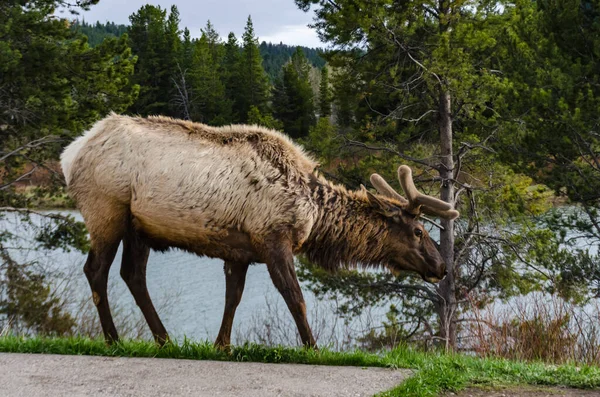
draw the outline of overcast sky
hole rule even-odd
[[[297,8],[293,0],[156,0],[152,1],[144,0],[101,0],[98,4],[91,7],[90,11],[82,12],[80,16],[90,23],[111,21],[120,24],[129,24],[129,16],[145,4],[159,5],[163,8],[169,8],[173,3],[177,6],[181,16],[180,28],[188,27],[194,37],[198,37],[201,29],[209,19],[221,37],[226,38],[229,32],[233,31],[240,40],[249,14],[253,21],[255,32],[260,42],[264,41],[276,43],[282,42],[291,45],[301,45],[311,47],[326,47],[318,39],[316,33],[306,25],[312,22],[313,14],[312,10],[306,13]]]

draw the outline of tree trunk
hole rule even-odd
[[[457,308],[455,291],[454,246],[454,221],[441,219],[441,224],[444,228],[440,234],[440,253],[447,266],[447,276],[438,286],[438,292],[440,296],[440,302],[436,305],[440,323],[440,335],[445,341],[446,350],[455,350],[457,342],[456,328]],[[454,195],[453,172],[454,165],[452,144],[453,138],[451,108],[451,95],[443,85],[440,89],[439,104],[439,124],[441,155],[441,164],[439,172],[442,180],[442,185],[440,193],[441,199],[454,205]]]

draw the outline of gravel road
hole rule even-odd
[[[369,396],[394,387],[411,375],[411,371],[373,368],[278,364],[243,363],[226,362],[136,358],[121,358],[0,353],[0,397],[71,396],[210,396],[278,397],[331,396]]]

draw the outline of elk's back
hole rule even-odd
[[[259,127],[235,126],[217,128],[159,117],[146,119],[112,115],[98,123],[87,133],[69,146],[62,156],[61,161],[70,192],[82,210],[88,197],[104,196],[118,205],[128,207],[138,229],[153,239],[171,242],[178,246],[178,241],[214,242],[237,231],[252,239],[258,238],[277,228],[293,228],[299,243],[307,237],[314,219],[315,208],[310,199],[308,179],[316,164],[283,135]]]

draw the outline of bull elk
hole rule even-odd
[[[414,185],[410,167],[399,166],[398,176],[407,198],[401,196],[376,173],[370,178],[380,195],[373,195],[363,187],[358,191],[350,191],[323,178],[315,170],[317,164],[286,136],[275,131],[255,126],[235,125],[216,128],[201,124],[161,117],[139,118],[111,114],[94,125],[90,130],[67,147],[60,158],[70,194],[76,202],[89,231],[91,246],[84,268],[107,343],[119,340],[107,299],[107,282],[109,270],[121,241],[123,250],[120,273],[141,310],[157,342],[162,345],[169,337],[152,303],[146,284],[146,266],[150,249],[163,251],[174,247],[200,255],[223,259],[226,282],[226,300],[222,322],[215,346],[229,347],[233,318],[243,292],[247,270],[251,263],[265,263],[274,284],[283,297],[296,323],[303,343],[307,346],[316,346],[307,318],[305,302],[295,273],[293,255],[304,254],[316,265],[332,271],[341,267],[388,267],[391,271],[412,270],[429,282],[437,282],[446,275],[445,265],[434,244],[418,219],[420,212],[453,220],[459,215],[450,204],[418,192]]]

